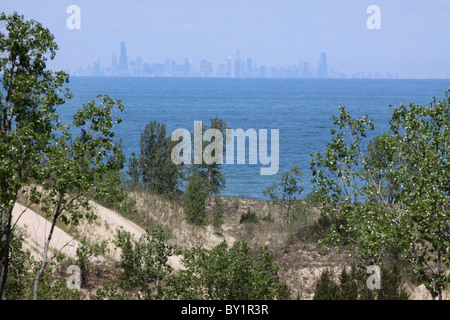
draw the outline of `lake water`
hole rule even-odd
[[[304,172],[303,181],[306,195],[311,189],[310,152],[320,152],[325,150],[325,142],[329,140],[333,114],[337,114],[339,106],[344,105],[353,117],[368,115],[375,121],[375,135],[388,130],[392,110],[388,105],[398,106],[402,103],[427,104],[433,97],[442,98],[443,93],[450,87],[450,80],[380,80],[358,79],[236,79],[202,78],[72,77],[69,86],[75,97],[59,109],[61,118],[66,121],[71,121],[71,115],[84,103],[95,98],[99,94],[107,94],[113,99],[121,99],[126,109],[120,115],[123,121],[115,130],[117,138],[123,139],[127,160],[133,151],[138,155],[140,135],[146,124],[154,120],[165,124],[169,135],[175,129],[184,128],[194,133],[194,121],[201,121],[208,125],[210,119],[217,116],[225,121],[228,127],[235,129],[278,129],[279,133],[279,156],[280,168],[277,175],[260,175],[260,165],[223,164],[223,169],[226,179],[226,186],[221,195],[240,196],[263,199],[263,190],[274,182],[282,173],[294,166],[301,166]]]

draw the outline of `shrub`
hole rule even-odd
[[[250,209],[248,209],[247,212],[241,215],[240,221],[241,225],[243,223],[249,222],[250,223],[257,223],[259,219],[256,213],[250,211]]]
[[[159,288],[159,299],[181,299],[242,300],[262,300],[273,299],[279,291],[278,267],[272,260],[272,256],[266,247],[261,248],[257,259],[255,259],[252,250],[245,241],[236,241],[230,249],[225,241],[210,250],[205,249],[199,245],[186,252],[182,261],[185,268],[178,273],[169,276],[165,285]]]
[[[143,292],[143,298],[147,299],[152,297],[153,290],[156,282],[162,280],[170,273],[172,269],[167,263],[168,258],[173,252],[173,248],[166,243],[166,235],[161,227],[153,227],[152,229],[148,229],[146,234],[142,235],[138,240],[134,240],[129,232],[119,230],[114,241],[117,247],[122,249],[121,265],[124,270],[123,278],[121,284],[124,289],[132,288],[137,288]]]
[[[367,275],[364,267],[358,267],[353,264],[349,273],[344,267],[339,277],[339,283],[333,280],[333,273],[328,270],[323,271],[317,283],[314,298],[316,300],[401,300],[407,300],[409,296],[402,287],[402,280],[399,268],[394,264],[391,268],[381,267],[381,289],[370,290],[367,286],[368,273]]]
[[[183,202],[183,208],[185,213],[188,220],[193,223],[198,225],[202,225],[207,222],[206,205],[206,201],[208,194],[203,178],[197,173],[195,173],[190,176],[184,195]]]
[[[312,300],[341,300],[342,296],[341,291],[339,286],[333,279],[333,272],[327,269],[322,272],[320,277],[317,283],[315,292]]]

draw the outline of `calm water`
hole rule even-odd
[[[450,80],[399,80],[301,79],[263,79],[143,78],[73,77],[69,85],[75,97],[60,108],[61,117],[67,121],[71,121],[71,115],[84,103],[95,98],[99,94],[107,94],[113,99],[121,99],[126,108],[121,115],[123,122],[116,128],[117,138],[122,138],[127,158],[132,152],[139,153],[139,145],[140,135],[146,124],[153,120],[166,124],[169,133],[178,128],[184,128],[193,133],[194,120],[209,124],[209,119],[217,116],[223,119],[231,129],[279,129],[280,137],[280,170],[276,176],[260,176],[260,165],[223,165],[227,183],[222,195],[263,198],[263,190],[277,179],[281,173],[294,166],[302,166],[304,173],[305,196],[311,189],[310,152],[319,152],[325,150],[325,142],[329,140],[332,126],[332,115],[337,113],[339,106],[344,105],[353,117],[367,115],[374,119],[377,133],[387,131],[392,110],[389,105],[398,106],[402,103],[427,104],[434,96],[440,98],[446,89],[450,87]]]

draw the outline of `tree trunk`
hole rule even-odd
[[[40,278],[42,275],[48,263],[48,254],[49,244],[52,238],[53,233],[59,214],[59,209],[58,207],[57,213],[54,215],[50,231],[44,247],[43,258],[41,265],[41,266],[37,272],[34,280],[33,295],[33,300],[37,300],[38,298],[38,289]]]
[[[442,274],[442,260],[441,247],[439,244],[438,249],[438,258],[437,262],[438,264],[437,266],[438,276],[439,281]],[[439,284],[439,300],[442,300],[442,287],[440,281]],[[440,226],[439,227],[439,234],[441,233]]]
[[[1,237],[1,245],[0,250],[1,254],[0,261],[0,296],[1,300],[6,300],[5,290],[6,286],[9,262],[11,235],[11,228],[12,210],[6,209],[5,210],[4,205],[1,209],[1,227],[0,231]]]

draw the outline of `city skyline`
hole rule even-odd
[[[129,60],[125,42],[121,40],[120,45],[119,63],[117,60],[117,55],[113,53],[111,65],[101,68],[101,60],[97,59],[93,63],[92,69],[89,65],[85,70],[79,66],[75,72],[66,68],[66,72],[73,76],[139,76],[162,77],[203,77],[207,78],[211,77],[218,78],[335,78],[396,79],[400,78],[398,73],[384,72],[364,73],[365,72],[349,73],[336,70],[327,64],[327,52],[321,52],[316,67],[311,62],[300,60],[299,64],[293,64],[286,66],[276,66],[254,65],[252,57],[242,58],[239,49],[236,50],[234,56],[229,56],[224,63],[214,64],[206,59],[201,59],[197,65],[186,57],[182,63],[178,63],[173,58],[166,58],[164,62],[143,62],[143,58],[139,56],[134,60]]]
[[[283,0],[210,1],[204,0],[143,1],[131,0],[127,1],[49,0],[34,2],[23,0],[4,0],[1,9],[7,14],[17,11],[28,19],[34,19],[40,22],[52,32],[59,47],[56,58],[48,64],[49,68],[76,72],[79,67],[101,70],[112,65],[112,54],[116,55],[116,63],[120,66],[120,41],[125,42],[129,62],[136,62],[137,57],[141,57],[143,63],[158,63],[165,66],[167,58],[174,60],[177,65],[183,65],[186,58],[193,69],[208,68],[210,62],[215,74],[233,74],[241,72],[241,65],[235,65],[236,50],[240,51],[240,59],[246,65],[266,67],[266,72],[279,70],[283,74],[291,65],[304,70],[301,60],[309,62],[319,78],[325,70],[319,67],[322,52],[326,52],[326,64],[346,76],[399,74],[401,78],[450,78],[450,60],[447,55],[450,45],[445,39],[450,28],[450,2],[441,0],[369,0],[350,0],[343,2],[328,0],[311,1]],[[379,8],[379,16],[373,17],[373,6]]]

